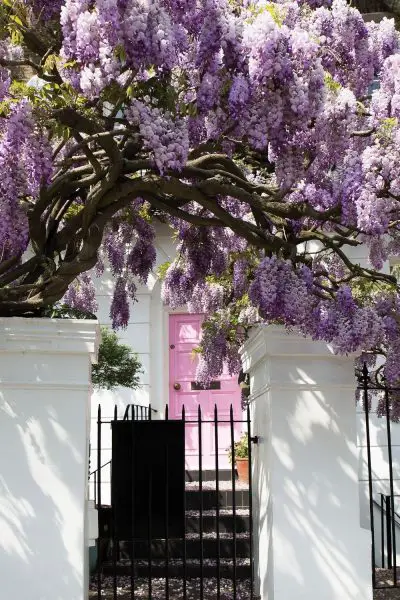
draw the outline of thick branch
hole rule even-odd
[[[59,83],[59,78],[55,75],[51,75],[45,72],[41,66],[33,61],[28,59],[21,60],[21,61],[16,60],[0,59],[0,66],[8,68],[30,66],[40,77],[40,78],[48,82],[55,83]]]

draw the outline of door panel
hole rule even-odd
[[[179,351],[179,359],[177,362],[176,374],[179,381],[185,381],[189,378],[194,380],[195,376],[197,361],[194,361],[192,351],[182,350],[184,351]]]
[[[111,421],[112,431],[112,467],[111,488],[115,533],[115,537],[120,540],[141,539],[166,538],[166,504],[168,500],[168,529],[170,537],[184,537],[184,494],[185,482],[184,447],[185,439],[184,424],[180,421]],[[151,533],[149,529],[149,516],[151,516]]]
[[[195,374],[198,360],[198,356],[192,351],[200,344],[202,315],[197,314],[179,314],[169,316],[169,413],[171,419],[180,419],[182,415],[182,407],[185,406],[185,417],[187,421],[197,421],[198,415],[198,409],[200,405],[203,421],[212,421],[214,417],[214,408],[217,404],[219,421],[229,421],[231,403],[233,407],[234,420],[240,420],[242,416],[241,405],[241,395],[236,376],[231,376],[225,371],[221,376],[209,389],[205,389],[195,381]],[[186,461],[188,469],[198,469],[199,452],[198,435],[198,427],[196,423],[186,425],[185,443],[186,451]],[[214,427],[213,423],[202,423],[202,450],[203,468],[212,470],[215,466]],[[227,454],[230,443],[230,428],[228,423],[219,423],[219,459],[221,468],[229,468]],[[235,424],[235,439],[239,439],[242,428],[240,424]],[[174,384],[179,384],[180,388],[174,390]]]

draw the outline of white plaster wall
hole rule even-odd
[[[97,325],[89,320],[11,319],[0,319],[0,421],[1,441],[0,464],[0,570],[1,578],[0,597],[5,600],[84,600],[87,595],[87,548],[88,542],[87,505],[88,429],[91,359],[97,352]]]
[[[272,465],[271,422],[271,400],[269,390],[266,384],[267,372],[260,369],[251,372],[250,385],[252,391],[250,407],[253,436],[258,435],[258,444],[252,447],[253,514],[254,550],[254,557],[256,580],[256,590],[261,596],[263,600],[273,600],[274,587],[273,537],[272,532],[273,508],[271,484]]]
[[[156,267],[148,279],[147,285],[138,284],[137,302],[130,304],[130,320],[126,329],[118,332],[120,340],[130,346],[138,355],[144,371],[140,378],[141,387],[136,390],[121,388],[112,391],[100,390],[94,391],[91,404],[91,462],[90,469],[93,473],[97,468],[98,461],[97,448],[97,423],[98,405],[101,405],[102,420],[112,420],[114,413],[114,406],[117,405],[118,415],[123,415],[128,404],[150,405],[158,412],[153,414],[153,419],[163,416],[165,404],[168,400],[168,329],[166,325],[168,318],[168,312],[163,305],[160,294],[160,283],[157,279],[156,272],[159,265],[172,260],[175,252],[170,230],[167,226],[160,224],[157,227],[156,248],[157,252]],[[101,278],[94,277],[97,292],[96,296],[99,307],[98,316],[100,324],[111,327],[110,309],[115,281],[109,269]],[[111,426],[102,425],[101,458],[100,464],[104,465],[111,460]],[[110,504],[110,484],[111,474],[109,465],[103,468],[101,478],[102,483],[101,498],[102,504]],[[94,476],[90,480],[89,497],[94,499]]]
[[[88,522],[88,533],[87,537],[88,541],[88,546],[91,547],[96,545],[96,540],[99,534],[98,527],[98,514],[97,510],[95,506],[94,500],[87,500]]]
[[[284,333],[280,328],[269,327],[256,329],[244,348],[244,365],[251,375],[251,401],[254,435],[261,437],[254,449],[253,475],[255,484],[255,526],[256,568],[262,600],[285,600],[290,597],[300,600],[370,600],[372,596],[370,562],[370,534],[360,527],[358,488],[358,459],[352,359],[333,357],[325,345]]]

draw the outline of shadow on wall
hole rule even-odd
[[[86,434],[85,409],[82,392],[47,389],[43,386],[40,390],[3,388],[0,394],[0,421],[1,441],[0,464],[0,550],[1,598],[8,600],[16,597],[20,600],[77,600],[79,596],[78,590],[82,587],[84,541],[83,534],[84,494],[84,476],[86,457],[81,451]]]
[[[356,422],[353,397],[349,389],[349,397],[334,397],[339,393],[330,386],[323,394],[316,389],[313,380],[298,368],[294,378],[299,389],[279,390],[279,394],[265,411],[265,394],[257,400],[254,413],[257,434],[264,436],[256,454],[256,477],[260,501],[258,509],[259,522],[258,527],[262,542],[260,555],[261,575],[261,598],[284,598],[336,600],[340,599],[367,600],[366,589],[369,581],[359,584],[369,559],[369,533],[359,529],[358,475],[357,471]],[[362,538],[353,539],[358,527]],[[342,533],[348,529],[348,540]],[[273,541],[270,535],[272,523]]]

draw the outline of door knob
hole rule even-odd
[[[173,386],[176,391],[178,391],[182,388],[181,387],[180,383],[177,382],[173,384],[175,385]]]

